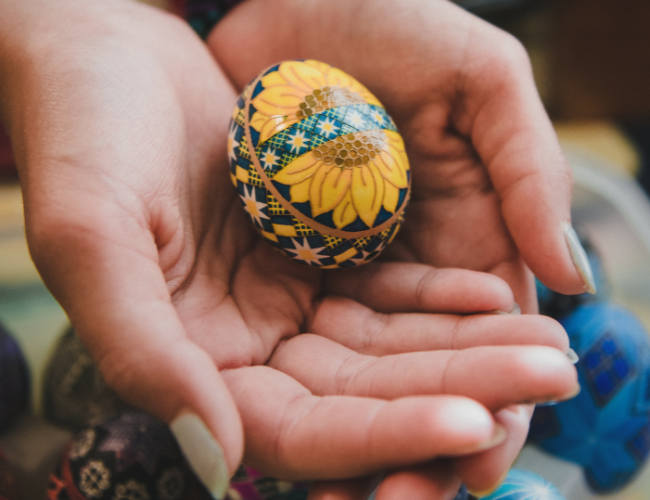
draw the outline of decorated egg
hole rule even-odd
[[[76,435],[66,449],[59,463],[49,479],[47,497],[52,500],[148,500],[152,499],[169,500],[209,500],[213,498],[190,468],[167,425],[146,413],[135,410],[130,410],[100,424],[86,428]],[[230,487],[224,500],[306,500],[309,483],[292,483],[266,477],[250,468],[242,465],[231,480]]]
[[[128,407],[114,392],[107,387],[98,368],[73,328],[71,326],[61,337],[46,367],[43,379],[43,412],[46,419],[57,425],[75,430],[98,424],[116,416]]]
[[[576,365],[582,391],[575,398],[552,406],[539,406],[535,409],[530,429],[529,440],[551,454],[582,466],[589,487],[596,493],[612,493],[628,485],[647,461],[650,451],[650,340],[644,327],[632,313],[610,303],[594,303],[580,306],[560,321],[568,333],[571,347],[576,351],[580,358]]]
[[[351,76],[322,62],[307,60],[282,62],[263,72],[242,93],[232,116],[228,140],[231,179],[237,190],[243,207],[257,231],[279,251],[302,263],[327,269],[351,267],[365,263],[376,257],[396,235],[402,223],[410,192],[410,171],[403,141],[393,121],[377,98]]]
[[[564,500],[564,498],[555,486],[540,476],[532,472],[518,469],[511,469],[508,473],[507,477],[498,489],[489,495],[480,498],[487,500]]]
[[[98,425],[87,428],[76,435],[65,451],[59,463],[49,479],[47,497],[54,500],[129,500],[133,499],[190,500],[208,500],[212,498],[188,466],[171,432],[166,424],[143,412],[131,411]]]
[[[0,432],[8,428],[20,414],[29,408],[30,398],[30,380],[29,373],[25,359],[17,342],[11,334],[0,324]]]

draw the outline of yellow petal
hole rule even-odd
[[[352,180],[352,175],[350,169],[345,169],[332,165],[327,166],[323,165],[314,176],[311,184],[310,193],[310,197],[312,212],[314,217],[331,210],[341,202],[350,188],[350,184]]]
[[[397,204],[399,200],[399,189],[395,187],[389,183],[384,184],[385,189],[383,203],[384,208],[389,212],[394,213],[397,208]]]
[[[276,86],[264,90],[257,96],[253,99],[252,103],[259,112],[270,116],[281,115],[285,115],[296,112],[299,108],[300,103],[304,101],[306,93],[288,86]]]
[[[276,174],[272,179],[283,184],[292,186],[302,182],[314,175],[323,164],[322,161],[316,160],[310,152],[297,158]]]
[[[291,203],[301,203],[309,201],[309,190],[311,182],[311,179],[308,179],[303,182],[296,184],[292,185],[290,189]]]
[[[372,227],[382,205],[384,196],[384,181],[379,171],[372,163],[353,168],[353,177],[351,189],[353,202],[356,210],[365,224]]]
[[[408,181],[407,172],[409,168],[408,160],[403,146],[403,142],[399,134],[389,131],[385,131],[388,139],[381,154],[373,160],[384,179],[398,188],[404,188],[408,186]]]
[[[337,86],[346,87],[358,94],[369,104],[383,106],[380,102],[368,89],[355,79],[348,74],[336,68],[331,67],[326,71],[327,79],[327,85],[332,86]]]
[[[312,64],[299,61],[288,61],[281,64],[278,71],[287,83],[294,88],[301,91],[306,95],[310,93],[314,90],[326,86],[323,71]]]
[[[341,202],[335,207],[333,214],[333,220],[336,227],[341,229],[355,221],[358,215],[352,203],[350,191],[348,191]]]
[[[258,112],[254,114],[250,122],[251,126],[260,133],[259,145],[261,144],[274,135],[289,127],[298,120],[295,119],[291,120],[283,116],[269,117]]]

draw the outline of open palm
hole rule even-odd
[[[448,456],[472,454],[502,443],[507,425],[491,414],[516,403],[562,397],[574,391],[576,374],[560,352],[568,347],[560,327],[545,318],[458,314],[513,309],[513,296],[500,278],[468,271],[436,270],[431,264],[444,264],[436,254],[418,254],[417,226],[430,217],[426,182],[414,196],[411,229],[407,226],[390,262],[370,265],[357,272],[324,272],[292,262],[276,253],[253,232],[229,183],[226,154],[227,125],[236,93],[202,44],[181,21],[133,3],[119,0],[80,8],[73,0],[51,7],[36,0],[39,16],[23,4],[7,3],[7,18],[31,28],[11,31],[3,51],[2,108],[14,145],[25,197],[26,224],[31,253],[41,274],[97,360],[109,384],[125,399],[170,422],[184,410],[198,415],[223,448],[231,472],[244,454],[247,462],[267,473],[290,478],[349,478]],[[497,268],[501,260],[492,255],[479,265],[465,266],[483,271]],[[424,165],[431,153],[425,147],[413,160]],[[505,346],[535,343],[552,347]]]

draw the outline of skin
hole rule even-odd
[[[415,492],[423,498],[452,498],[461,480],[477,491],[495,486],[523,444],[530,414],[521,404],[570,397],[577,388],[576,372],[564,355],[569,345],[560,325],[544,317],[474,314],[513,308],[515,298],[528,312],[535,307],[530,275],[524,261],[550,285],[566,294],[583,288],[561,237],[560,222],[568,218],[570,176],[526,70],[510,67],[524,60],[510,39],[443,2],[430,2],[434,11],[421,13],[423,2],[404,13],[435,23],[440,38],[411,57],[374,57],[388,48],[371,38],[355,52],[324,48],[319,30],[301,32],[300,23],[286,27],[296,43],[263,43],[259,52],[233,45],[231,31],[264,18],[275,23],[278,7],[292,13],[291,23],[317,14],[327,29],[343,29],[341,43],[356,43],[362,34],[328,18],[320,2],[247,2],[220,25],[206,47],[180,19],[126,0],[86,1],[0,0],[0,110],[13,145],[24,195],[27,236],[31,254],[47,286],[63,306],[111,386],[126,400],[169,422],[183,409],[199,415],[221,445],[231,472],[241,460],[267,474],[288,479],[323,479],[310,494],[317,499],[359,498],[384,475],[377,500]],[[229,182],[226,149],[228,122],[238,89],[270,61],[307,56],[332,62],[362,80],[386,104],[405,136],[416,182],[408,221],[385,260],[352,272],[325,272],[299,265],[277,254],[254,233]],[[390,2],[338,4],[373,22],[381,20]],[[491,74],[476,52],[488,39],[497,42],[498,75]],[[383,73],[402,76],[414,86],[403,96]],[[412,47],[414,31],[393,23],[398,42]],[[420,70],[435,51],[450,57]],[[377,59],[384,66],[365,67],[360,62]],[[268,39],[264,22],[256,36]],[[246,56],[241,64],[234,59],[237,50]],[[449,22],[457,35],[444,31]]]

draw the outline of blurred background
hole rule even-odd
[[[460,6],[511,33],[523,43],[529,53],[539,91],[574,171],[576,186],[573,216],[576,227],[598,251],[607,280],[611,300],[633,312],[648,329],[650,325],[650,108],[650,2],[634,0],[456,0]],[[7,430],[0,430],[0,448],[13,464],[26,500],[41,499],[49,473],[71,435],[70,431],[43,419],[43,374],[57,344],[68,325],[66,316],[45,288],[31,262],[24,238],[21,194],[7,138],[0,129],[0,320],[16,339],[24,355],[31,377],[30,409]],[[555,484],[568,500],[600,498],[585,482],[579,465],[552,457],[536,449],[526,448],[518,464],[541,474]],[[622,490],[608,496],[625,500],[650,499],[650,474],[643,455],[636,479]],[[149,0],[151,4],[164,8],[164,0]]]

